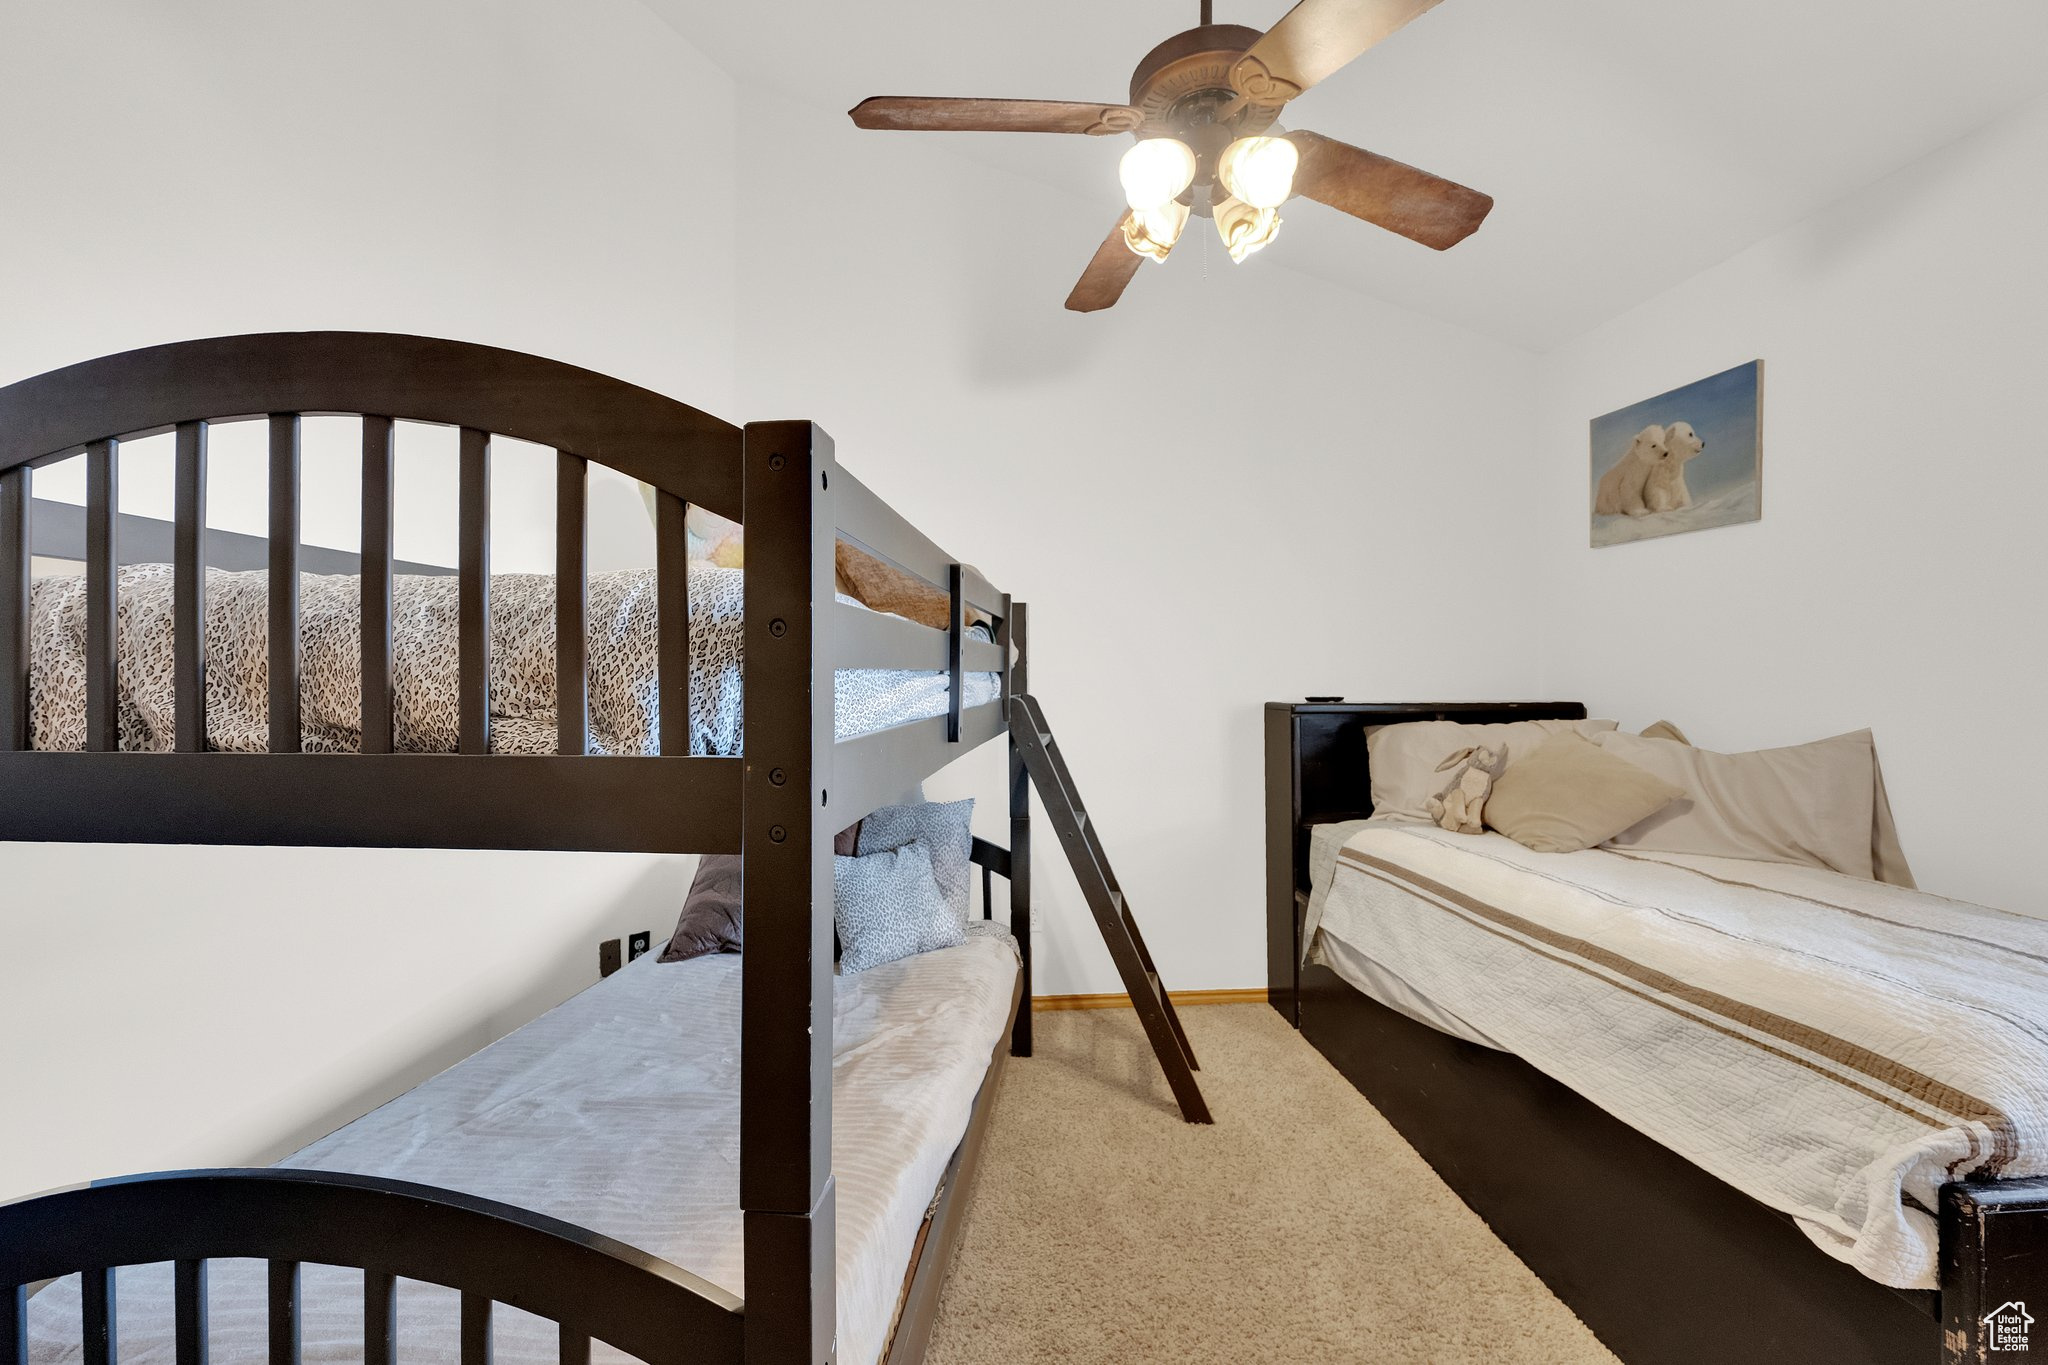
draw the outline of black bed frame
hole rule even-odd
[[[184,1172],[111,1181],[0,1207],[0,1365],[25,1365],[27,1292],[36,1282],[81,1273],[87,1365],[113,1365],[117,1265],[175,1262],[179,1365],[205,1361],[205,1263],[229,1256],[270,1261],[272,1363],[298,1361],[298,1266],[306,1261],[365,1269],[365,1361],[393,1361],[393,1282],[412,1277],[461,1291],[463,1362],[487,1361],[493,1301],[559,1322],[564,1365],[587,1361],[593,1338],[650,1361],[799,1365],[836,1356],[832,1127],[833,835],[1006,728],[1008,697],[1025,690],[1025,609],[937,546],[839,465],[826,433],[801,420],[734,425],[650,391],[551,360],[477,345],[397,335],[328,332],[256,335],[171,344],[90,361],[0,389],[0,840],[732,853],[742,856],[748,940],[743,962],[740,1179],[747,1300],[590,1231],[486,1200],[379,1178],[270,1170]],[[459,753],[393,752],[392,575],[393,451],[396,420],[460,428]],[[488,495],[493,434],[557,449],[558,754],[490,754]],[[362,754],[299,752],[300,417],[311,413],[362,416]],[[210,753],[205,726],[204,565],[219,560],[205,523],[207,429],[233,419],[268,423],[270,752]],[[588,756],[585,621],[587,475],[593,461],[655,487],[659,755]],[[175,431],[174,595],[176,752],[120,753],[115,608],[123,522],[115,515],[120,441]],[[39,752],[29,747],[29,592],[37,510],[29,470],[82,452],[86,460],[87,752]],[[689,755],[687,502],[745,525],[745,757]],[[888,1361],[908,1365],[921,1353],[972,1178],[1004,1048],[1000,1044],[910,1272]],[[834,743],[834,674],[840,667],[943,670],[951,680],[949,713]],[[937,630],[835,603],[835,541],[846,540],[950,595],[950,628]],[[1017,1001],[1030,999],[1029,810],[1014,744],[1011,755],[1011,850],[977,846],[984,872],[1011,878],[1011,925],[1024,959]],[[1001,698],[963,711],[962,678],[965,672],[1000,672]],[[1011,1051],[1029,1054],[1030,1012],[1013,1004]],[[965,632],[970,608],[997,621],[994,643]]]
[[[1819,1251],[1785,1215],[1769,1209],[1620,1121],[1519,1058],[1441,1033],[1367,997],[1324,965],[1302,966],[1300,934],[1309,891],[1309,828],[1371,814],[1365,727],[1435,718],[1480,723],[1545,718],[1584,719],[1581,704],[1531,703],[1268,704],[1266,711],[1269,1001],[1361,1091],[1446,1182],[1617,1355],[1632,1365],[1771,1362],[1805,1365],[1951,1365],[2024,1357],[1995,1349],[1984,1318],[2016,1302],[2048,1313],[2048,1181],[1958,1182],[1941,1192],[1940,1292],[1890,1290]]]

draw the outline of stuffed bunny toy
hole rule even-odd
[[[1452,753],[1437,767],[1436,772],[1457,771],[1450,784],[1439,794],[1428,799],[1425,809],[1439,826],[1452,832],[1474,835],[1483,832],[1483,811],[1494,781],[1507,766],[1506,746],[1471,746]]]

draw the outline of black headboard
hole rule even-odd
[[[1586,719],[1584,704],[1567,702],[1294,703],[1268,702],[1265,713],[1269,998],[1294,1023],[1294,985],[1300,950],[1300,915],[1309,888],[1307,860],[1310,826],[1366,817],[1372,813],[1366,739],[1367,728],[1416,721],[1447,720],[1476,724],[1546,719]]]

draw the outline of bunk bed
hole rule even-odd
[[[133,1346],[119,1325],[116,1268],[157,1266],[172,1311],[162,1356],[184,1365],[208,1358],[210,1263],[257,1260],[264,1347],[271,1362],[300,1361],[322,1266],[354,1270],[364,1361],[385,1365],[411,1350],[399,1304],[413,1281],[451,1294],[445,1355],[490,1360],[495,1304],[553,1323],[555,1356],[572,1365],[613,1350],[650,1362],[816,1363],[836,1356],[833,837],[967,751],[1000,736],[1026,676],[1025,608],[948,554],[837,464],[829,437],[806,421],[733,425],[652,392],[561,363],[484,346],[415,337],[335,332],[240,336],[165,345],[91,361],[0,389],[0,840],[673,852],[740,856],[747,941],[737,963],[634,964],[590,993],[615,1017],[651,990],[666,1021],[694,994],[683,973],[736,997],[737,1210],[745,1299],[638,1246],[520,1205],[374,1171],[346,1171],[351,1128],[278,1167],[125,1177],[0,1206],[0,1365],[28,1360],[33,1288],[57,1279],[74,1288],[81,1359],[105,1365]],[[493,740],[489,486],[493,435],[557,451],[553,753],[505,752]],[[394,422],[440,423],[460,430],[453,752],[405,752],[393,604],[413,571],[393,557]],[[593,462],[655,489],[653,732],[643,753],[592,753],[585,508]],[[959,1137],[928,1200],[900,1286],[890,1286],[884,1361],[919,1360],[967,1204],[1004,1056],[1031,1048],[1027,775],[1011,746],[1009,849],[975,840],[987,917],[993,876],[1008,877],[1014,974]],[[257,546],[206,529],[207,433],[235,419],[268,424],[269,535],[262,545],[268,732],[261,752],[224,752],[208,741],[208,567],[249,567]],[[32,555],[55,544],[29,473],[83,451],[88,479],[82,518],[83,744],[75,751],[33,746]],[[692,753],[690,503],[743,523],[743,753]],[[302,720],[301,574],[340,569],[360,578],[360,717],[357,752],[306,753]],[[169,752],[124,751],[119,586],[141,539],[171,560]],[[301,545],[300,418],[315,413],[362,418],[362,553],[336,564]],[[872,669],[941,674],[939,712],[840,739],[834,698],[846,675]],[[834,593],[841,542],[942,595],[945,629],[850,605]],[[175,432],[175,515],[166,529],[117,513],[120,442]],[[495,1059],[563,1046],[579,997]],[[972,705],[974,674],[992,675],[996,694]],[[992,641],[969,630],[970,615],[992,623]]]

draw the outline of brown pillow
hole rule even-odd
[[[663,963],[679,962],[716,953],[742,951],[741,856],[736,854],[703,854],[674,933],[658,960]]]
[[[703,854],[675,930],[658,961],[662,963],[680,962],[719,952],[736,953],[743,951],[742,862],[739,854]],[[834,851],[837,856],[852,856],[856,846],[860,822],[835,835]]]
[[[1542,852],[1572,852],[1598,845],[1659,811],[1685,794],[1681,788],[1609,753],[1578,733],[1561,733],[1549,739],[1527,755],[1512,762],[1495,782],[1484,809],[1485,823],[1527,847]]]
[[[843,540],[835,544],[835,589],[873,610],[898,615],[931,628],[944,630],[950,627],[951,603],[950,593]],[[969,607],[966,624],[991,624],[989,616]]]

